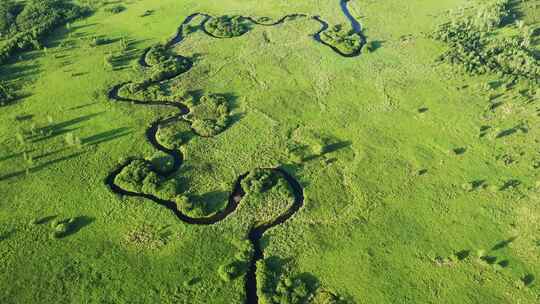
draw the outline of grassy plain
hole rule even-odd
[[[273,27],[256,26],[241,37],[215,40],[200,32],[191,35],[174,51],[184,56],[198,58],[191,70],[173,81],[186,89],[211,94],[228,94],[231,98],[232,123],[224,132],[212,138],[195,137],[182,148],[186,160],[176,178],[183,189],[212,212],[223,208],[236,177],[253,169],[282,166],[302,183],[305,196],[304,207],[289,221],[265,233],[262,242],[266,258],[281,266],[287,276],[304,278],[355,303],[535,303],[540,301],[536,277],[540,272],[540,198],[538,140],[538,94],[527,99],[515,88],[505,92],[501,87],[485,88],[485,84],[498,80],[497,75],[471,76],[456,73],[453,67],[434,63],[447,46],[428,37],[438,24],[449,18],[448,11],[470,3],[463,0],[425,1],[352,1],[350,6],[369,40],[380,43],[378,50],[353,58],[343,58],[311,37],[321,27],[316,21],[301,18]],[[268,16],[277,19],[292,12],[319,15],[330,24],[347,23],[337,1],[205,1],[143,0],[124,2],[125,10],[115,15],[100,9],[89,17],[54,32],[46,41],[47,50],[28,52],[0,69],[0,78],[16,88],[24,97],[0,110],[0,146],[0,302],[5,303],[242,303],[245,296],[243,276],[227,281],[220,277],[218,270],[245,249],[245,224],[253,220],[246,206],[214,226],[193,226],[180,222],[171,212],[147,200],[118,197],[105,186],[103,179],[127,157],[150,158],[156,151],[145,138],[146,128],[159,117],[170,114],[171,109],[115,103],[106,97],[110,87],[138,76],[132,65],[147,47],[170,38],[185,17],[195,12],[223,15]],[[539,1],[527,1],[515,8],[528,24],[539,26]],[[57,239],[52,235],[60,219],[74,218],[75,229],[68,235]],[[92,37],[110,38],[110,43],[91,47]],[[127,51],[122,51],[121,40],[130,42]],[[500,94],[495,107],[489,97]],[[103,59],[113,53],[112,66]],[[326,149],[320,150],[320,139],[325,139]]]

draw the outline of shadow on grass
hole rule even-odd
[[[15,229],[12,229],[8,231],[0,234],[0,242],[8,239],[15,234]]]
[[[122,127],[99,133],[95,135],[88,137],[82,139],[82,143],[85,145],[96,145],[117,139],[125,136],[131,133],[133,133],[128,129],[130,128]]]
[[[506,247],[511,244],[511,243],[517,239],[517,237],[512,237],[506,240],[501,241],[494,246],[493,245],[492,250],[497,250],[502,249]]]
[[[53,138],[67,133],[75,130],[79,128],[70,128],[72,126],[89,120],[104,113],[103,111],[96,113],[85,115],[59,123],[55,123],[35,130],[35,134],[30,134],[29,139],[34,143],[39,142]]]
[[[77,216],[79,217],[75,217],[72,223],[70,223],[69,228],[65,233],[60,236],[62,238],[68,237],[74,234],[75,234],[85,227],[89,225],[93,222],[95,221],[95,219],[91,217],[85,216]]]
[[[5,181],[9,179],[15,178],[28,174],[30,174],[38,172],[44,169],[49,166],[80,156],[86,153],[86,152],[82,151],[84,152],[79,152],[52,160],[43,163],[30,168],[23,170],[18,171],[10,173],[4,175],[0,175],[0,182]]]

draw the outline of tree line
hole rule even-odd
[[[41,44],[40,41],[55,28],[76,19],[89,14],[90,12],[89,8],[83,7],[64,0],[29,0],[24,3],[18,2],[11,0],[2,0],[0,3],[0,38],[4,42],[0,48],[0,64],[4,63],[12,56],[24,50],[40,48]]]
[[[535,31],[518,20],[515,24],[518,33],[509,37],[497,38],[494,31],[510,23],[513,17],[510,0],[494,0],[479,7],[474,14],[459,17],[439,27],[436,32],[432,35],[434,39],[444,42],[450,47],[440,56],[439,60],[461,67],[469,74],[479,74],[494,73],[512,80],[525,79],[535,82],[540,82],[540,65],[534,54],[531,44]]]

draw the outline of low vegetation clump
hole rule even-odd
[[[294,203],[294,193],[290,186],[280,173],[269,169],[254,169],[241,182],[241,186],[245,193],[245,196],[242,202],[242,208],[248,215],[242,219],[242,223],[247,226],[254,227],[271,223],[280,216],[287,213],[292,207]]]
[[[174,157],[164,152],[159,151],[155,153],[153,153],[155,154],[148,158],[148,160],[151,164],[152,168],[153,168],[158,172],[161,174],[165,174],[171,172],[171,171],[174,167],[174,163],[175,163]]]
[[[126,98],[148,101],[179,101],[186,97],[182,91],[181,94],[168,94],[164,85],[158,83],[175,77],[189,70],[192,65],[192,61],[188,58],[181,56],[173,55],[168,53],[163,46],[159,45],[149,50],[145,57],[146,62],[150,67],[144,71],[146,72],[142,81],[129,83],[120,88],[119,94]]]
[[[331,29],[324,31],[321,35],[321,40],[326,43],[334,47],[342,53],[345,54],[354,54],[359,52],[364,44],[364,40],[362,36],[351,29],[346,28],[341,25],[334,25]]]
[[[145,70],[145,74],[142,81],[129,83],[120,88],[119,94],[126,98],[148,101],[176,101],[184,96],[173,94],[166,94],[166,89],[158,83],[175,77],[189,70],[192,65],[192,61],[188,58],[171,54],[166,49],[163,45],[155,45],[147,53],[145,57],[145,61],[150,67]]]
[[[163,199],[167,199],[176,196],[176,185],[171,181],[166,181],[154,171],[156,170],[150,162],[143,160],[133,160],[117,175],[114,182],[117,185],[128,191],[132,192],[150,194]]]
[[[226,281],[224,282],[229,282],[239,277],[244,274],[245,270],[245,266],[236,261],[231,262],[220,266],[218,270],[218,273],[222,280]]]
[[[177,195],[174,199],[177,209],[181,212],[191,217],[198,218],[207,217],[212,215],[212,212],[208,211],[205,205],[191,198],[187,195],[183,194],[184,195]]]
[[[283,274],[283,270],[275,265],[272,265],[269,260],[267,259],[257,262],[257,274],[256,272],[259,303],[264,304],[285,304],[308,303],[314,293],[316,288],[315,286],[311,286],[304,280],[300,278],[296,278]]]
[[[76,219],[74,218],[68,218],[66,219],[53,221],[51,225],[54,230],[50,235],[54,238],[62,238],[70,234],[70,233],[74,227]]]
[[[255,169],[250,172],[241,182],[242,189],[247,193],[260,193],[265,192],[271,188],[276,184],[276,177],[271,170]]]
[[[126,7],[122,5],[112,5],[114,6],[107,7],[103,10],[106,12],[113,14],[117,14],[122,12],[126,10]]]
[[[219,276],[223,281],[228,282],[244,276],[248,268],[249,263],[253,256],[253,248],[251,244],[247,239],[243,241],[238,241],[234,243],[235,246],[238,251],[235,255],[233,259],[226,263],[220,266],[217,271]]]
[[[170,56],[165,59],[152,66],[150,69],[150,73],[149,80],[153,82],[162,81],[176,76],[187,71],[191,68],[192,64],[191,59],[181,56]]]
[[[525,28],[520,29],[519,33],[510,37],[498,38],[494,30],[502,26],[505,20],[511,13],[509,0],[497,0],[484,5],[479,8],[476,15],[460,17],[440,26],[438,30],[433,34],[434,38],[448,44],[448,50],[440,56],[440,60],[463,68],[465,72],[475,75],[493,73],[502,77],[506,77],[513,81],[520,79],[526,79],[537,83],[540,78],[540,65],[533,51],[530,47],[533,31]]]
[[[192,128],[199,136],[208,137],[214,136],[220,133],[228,126],[230,113],[228,107],[227,100],[224,96],[212,94],[213,95],[203,95],[199,100],[188,105],[190,112],[185,118],[192,122]]]
[[[149,102],[179,102],[183,101],[183,96],[178,95],[169,93],[165,85],[160,84],[156,84],[152,85],[151,83],[147,81],[139,82],[129,83],[121,87],[119,91],[119,95],[125,98],[142,101]]]
[[[314,295],[311,301],[310,300],[310,304],[346,304],[347,302],[338,296],[331,292],[326,290],[318,290]]]
[[[207,32],[213,36],[223,38],[230,38],[240,36],[244,34],[250,30],[250,26],[248,20],[241,16],[226,16],[213,17],[205,23],[204,27]]]
[[[133,160],[129,165],[125,167],[122,171],[116,178],[115,183],[128,191],[135,192],[142,192],[142,188],[156,187],[156,181],[157,177],[155,173],[151,171],[151,167],[150,164],[143,160]]]
[[[189,141],[193,135],[190,124],[185,121],[177,121],[179,122],[172,123],[165,126],[160,126],[156,135],[156,137],[159,143],[168,149],[179,149],[181,146]]]
[[[148,225],[143,225],[135,229],[129,231],[125,236],[125,242],[127,245],[136,247],[142,249],[157,249],[163,246],[167,243],[166,239],[159,230],[152,226]]]
[[[41,44],[40,41],[44,36],[48,34],[56,27],[86,15],[90,12],[88,9],[77,5],[69,1],[59,0],[31,0],[23,3],[16,1],[4,0],[0,2],[0,38],[5,40],[0,49],[0,64],[4,63],[13,55],[20,51],[35,48],[40,48]]]

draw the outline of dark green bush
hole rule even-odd
[[[150,194],[162,199],[170,199],[177,196],[177,187],[174,180],[166,180],[153,170],[153,165],[147,161],[139,159],[133,161],[122,170],[115,178],[115,184],[125,190],[132,192]]]
[[[220,95],[203,95],[198,101],[193,104],[187,104],[190,108],[190,113],[185,117],[191,121],[193,130],[200,136],[209,137],[217,135],[227,127],[229,118],[229,111],[226,98]]]
[[[173,124],[170,124],[166,126],[160,126],[160,127],[156,135],[156,137],[160,144],[164,146],[169,149],[179,149],[181,145],[185,144],[190,140],[193,135],[190,124],[184,121],[180,121]]]
[[[159,63],[167,60],[171,57],[168,53],[165,47],[161,44],[156,44],[149,49],[147,53],[146,52],[145,61],[150,65],[155,65],[159,64]]]
[[[155,82],[164,80],[173,77],[190,69],[192,64],[191,60],[185,57],[172,54],[171,55],[164,45],[159,44],[150,48],[150,50],[146,53],[145,60],[147,64],[151,66],[149,81]]]
[[[241,276],[243,273],[242,265],[236,261],[233,261],[226,264],[222,265],[218,268],[218,273],[222,280],[226,282],[229,282]]]
[[[113,5],[115,6],[107,7],[104,9],[106,13],[107,12],[113,14],[117,14],[122,12],[127,9],[122,5]]]
[[[156,152],[153,156],[149,158],[149,160],[151,164],[153,169],[161,173],[164,173],[169,172],[173,169],[174,165],[174,158],[170,155],[166,153],[162,152]]]
[[[179,56],[172,56],[167,59],[156,64],[151,67],[150,75],[149,79],[154,82],[161,81],[178,75],[189,70],[192,64],[189,58]]]
[[[321,40],[328,44],[333,46],[338,49],[341,53],[346,54],[353,54],[359,52],[363,45],[364,41],[362,36],[351,29],[346,29],[341,25],[336,25],[328,30],[324,31],[321,35]]]
[[[241,16],[226,16],[213,17],[205,23],[204,27],[206,31],[212,35],[217,37],[228,38],[240,36],[244,34],[250,30],[250,25],[249,21],[245,18]]]
[[[264,169],[258,169],[253,170],[242,180],[241,185],[243,190],[247,193],[259,193],[264,192],[268,190],[276,184],[276,178],[272,171]]]
[[[123,169],[121,173],[117,175],[115,179],[115,183],[119,186],[128,191],[137,192],[142,192],[143,187],[147,190],[150,188],[154,189],[158,186],[154,182],[157,182],[155,178],[155,173],[151,171],[151,167],[149,163],[143,160],[134,160],[127,166]]]
[[[258,291],[259,303],[264,304],[291,304],[310,303],[314,296],[317,286],[310,286],[306,280],[299,277],[292,277],[283,273],[282,270],[273,268],[267,259],[257,262],[257,270],[256,274]]]
[[[51,235],[55,238],[61,238],[66,236],[71,233],[74,228],[74,227],[76,220],[75,218],[69,218],[65,219],[52,221],[51,225],[54,230]]]
[[[176,204],[177,209],[183,213],[189,216],[196,217],[203,217],[208,215],[208,213],[206,212],[201,204],[197,204],[196,202],[185,195],[177,195],[174,200]]]

